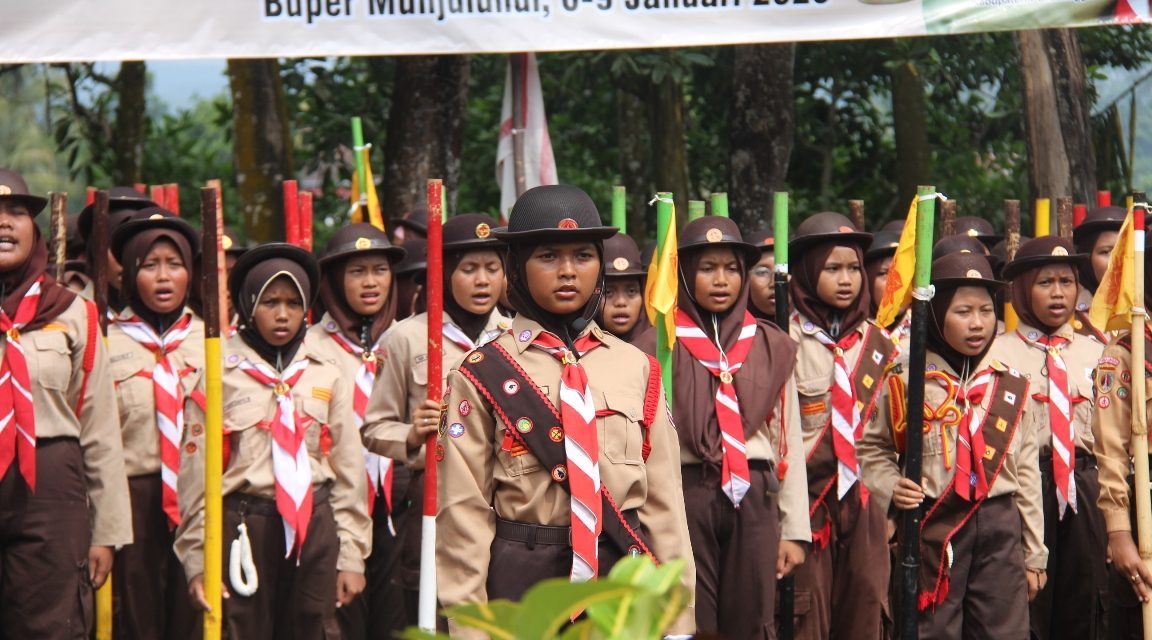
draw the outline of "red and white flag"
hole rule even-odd
[[[500,210],[502,222],[506,222],[509,213],[518,195],[516,187],[515,151],[512,132],[517,128],[521,129],[524,140],[523,150],[524,191],[542,185],[558,184],[554,157],[548,131],[537,61],[534,53],[510,55],[507,69],[496,161],[496,176],[501,188]],[[514,113],[522,113],[522,122],[514,123]],[[519,105],[519,109],[514,111],[514,105]]]

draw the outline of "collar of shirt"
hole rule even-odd
[[[509,331],[514,341],[517,353],[523,353],[532,343],[543,328],[539,323],[519,315],[512,320]],[[603,332],[594,321],[590,321],[588,327],[576,337],[582,336],[589,332],[599,340],[604,347],[611,347],[610,342],[606,340]]]

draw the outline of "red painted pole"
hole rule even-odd
[[[309,191],[302,191],[298,193],[299,236],[300,246],[310,252],[313,250],[313,194]]]
[[[137,191],[142,194],[147,194],[148,191],[146,183],[134,183],[133,188]]]
[[[149,196],[151,200],[161,207],[167,209],[167,196],[163,185],[152,185],[149,190]]]
[[[85,204],[90,205],[94,203],[97,191],[96,187],[90,186],[86,188],[86,195]]]
[[[1087,206],[1083,204],[1075,204],[1073,210],[1073,226],[1079,226],[1086,216],[1087,210]]]
[[[180,214],[179,189],[179,184],[172,183],[170,184],[165,184],[164,188],[166,204],[166,208],[178,217]]]
[[[300,245],[300,240],[298,186],[296,180],[285,180],[282,185],[283,193],[283,199],[285,234],[285,241],[291,244]]]
[[[1096,198],[1096,207],[1104,207],[1111,206],[1111,195],[1110,191],[1098,191]]]
[[[427,182],[428,219],[427,224],[427,271],[426,279],[428,332],[427,337],[427,397],[437,403],[441,403],[443,390],[442,375],[443,290],[442,209],[442,180],[436,179]],[[437,441],[437,434],[433,433],[427,437],[425,457],[424,502],[421,548],[421,570],[418,615],[418,625],[425,630],[435,630],[436,592],[436,568],[435,561],[437,498],[437,467],[441,445]]]

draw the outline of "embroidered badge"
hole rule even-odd
[[[1116,394],[1119,399],[1126,399],[1128,396],[1128,388],[1121,386],[1116,389]]]
[[[11,188],[7,185],[0,185],[0,196],[10,195],[12,192]]]
[[[563,229],[567,230],[574,229],[578,229],[579,225],[574,219],[570,218],[565,218],[560,220],[557,226],[558,229]]]
[[[199,436],[203,434],[203,425],[199,423],[194,423],[191,427],[191,432],[193,436]]]
[[[936,371],[938,366],[934,363],[929,363],[926,367],[927,372],[928,371]]]
[[[458,406],[458,411],[461,416],[468,416],[471,411],[471,406],[468,400],[462,400]]]
[[[1109,397],[1105,395],[1100,397],[1097,402],[1098,406],[1102,409],[1108,409],[1111,403]]]
[[[1015,394],[1009,391],[1004,391],[1004,401],[1009,404],[1015,404],[1017,398]]]
[[[1083,328],[1083,323],[1077,319],[1073,319],[1071,323],[1074,330],[1078,331]]]
[[[523,434],[528,434],[533,430],[534,424],[528,417],[520,417],[515,422],[515,426],[518,431]]]
[[[965,274],[967,278],[973,278],[978,279],[982,277],[982,275],[980,271],[976,269],[969,269]]]
[[[331,389],[320,387],[312,387],[312,397],[326,402],[330,402],[332,398],[332,393]]]
[[[458,438],[465,434],[465,427],[460,423],[453,423],[448,427],[447,432],[448,435],[453,438]]]
[[[481,239],[485,239],[489,237],[491,232],[490,225],[486,223],[479,223],[475,229],[475,234],[477,238]]]
[[[435,450],[435,457],[438,462],[443,461],[445,456],[445,448],[443,444],[437,444]]]
[[[871,355],[872,360],[877,364],[880,364],[884,358],[884,354],[878,350],[874,350]]]
[[[521,331],[517,339],[521,342],[527,342],[531,339],[532,335],[530,330],[524,329],[526,330]]]
[[[554,426],[550,428],[549,433],[550,440],[558,443],[562,441],[564,437],[563,429],[559,426]]]
[[[1110,356],[1103,356],[1098,360],[1098,364],[1102,366],[1109,365],[1115,367],[1119,366],[1120,362],[1117,358]]]
[[[198,448],[196,444],[192,442],[190,442],[185,445],[185,452],[190,455],[196,453]]]
[[[723,238],[723,233],[720,229],[716,228],[710,228],[705,235],[707,242],[713,243],[720,242]]]
[[[994,458],[996,451],[994,447],[986,445],[984,456],[984,460],[991,460]]]
[[[1057,246],[1052,250],[1051,255],[1054,256],[1069,256],[1067,249],[1061,246]]]
[[[866,373],[861,380],[866,389],[871,389],[874,383],[874,378]]]
[[[800,409],[802,415],[816,415],[825,413],[827,410],[827,404],[822,400],[816,400],[818,401],[801,402]]]
[[[619,271],[623,271],[627,270],[628,266],[628,260],[623,257],[618,257],[613,260],[612,265],[615,270]]]
[[[838,227],[838,231],[842,233],[853,233],[854,229],[851,227],[845,225],[841,225],[843,226]]]
[[[519,385],[514,379],[509,379],[504,382],[502,386],[503,390],[506,395],[515,395],[520,389]]]
[[[1032,341],[1035,341],[1039,336],[1038,332],[1036,331],[1029,331],[1027,335],[1027,338]]]
[[[467,361],[472,364],[478,364],[484,359],[484,355],[478,351],[474,351],[468,356]]]
[[[1097,385],[1099,393],[1105,394],[1110,392],[1114,384],[1114,373],[1110,372],[1100,372],[1097,377]]]
[[[371,242],[368,238],[364,237],[360,237],[354,242],[355,249],[359,250],[363,250],[367,249],[371,246]]]
[[[239,361],[239,356],[235,354],[233,354],[229,356],[227,360],[229,364],[235,364]]]
[[[559,464],[554,467],[551,471],[551,476],[554,481],[559,482],[563,482],[567,477],[567,473],[566,468],[564,464]]]
[[[1005,432],[1008,426],[1007,421],[1003,418],[998,418],[995,424],[995,428],[1001,432]]]
[[[813,330],[814,326],[812,322],[810,321],[805,321],[803,325],[803,329],[806,331],[810,331]]]
[[[1076,309],[1078,311],[1084,311],[1089,309],[1089,304],[1085,303],[1081,303],[1077,304]]]
[[[1130,371],[1123,371],[1120,375],[1120,379],[1122,383],[1127,384],[1131,383],[1131,375]]]

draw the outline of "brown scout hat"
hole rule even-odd
[[[1126,209],[1118,206],[1108,206],[1106,207],[1098,207],[1088,210],[1083,221],[1073,229],[1073,242],[1078,244],[1088,235],[1104,231],[1119,231],[1127,215]]]
[[[27,207],[32,217],[36,216],[43,210],[47,203],[47,199],[42,197],[31,194],[28,186],[22,175],[13,170],[0,168],[0,201],[15,201]]]
[[[938,289],[946,288],[950,289],[963,286],[975,286],[984,287],[990,290],[999,289],[1008,283],[994,279],[992,269],[986,257],[980,254],[972,253],[953,253],[933,261],[931,282]]]
[[[132,187],[122,186],[115,186],[108,190],[109,233],[132,216],[126,215],[142,209],[158,207],[156,203],[143,194]],[[94,207],[94,203],[85,206],[80,212],[77,224],[81,235],[84,239],[90,238],[92,230],[92,218]]]
[[[241,301],[241,294],[245,279],[250,271],[261,262],[273,258],[281,258],[297,263],[303,270],[310,281],[307,285],[308,299],[304,300],[306,308],[312,307],[320,287],[320,270],[318,262],[311,253],[296,245],[280,242],[262,244],[249,250],[240,257],[228,277],[229,291],[234,301]]]
[[[881,227],[880,231],[893,231],[898,234],[902,233],[906,223],[906,220],[902,218],[898,218],[888,222]]]
[[[529,189],[517,199],[510,213],[507,227],[492,230],[493,236],[509,244],[536,243],[550,240],[564,242],[591,241],[601,241],[617,233],[617,228],[603,225],[595,204],[585,192],[577,187],[568,185],[545,185]]]
[[[604,247],[605,277],[644,277],[647,273],[641,266],[641,255],[638,247],[633,239],[629,235],[619,233],[605,240]]]
[[[397,263],[393,267],[394,273],[399,276],[427,270],[427,243],[425,238],[414,237],[412,238],[406,238],[402,246],[405,253],[404,257]]]
[[[863,249],[867,248],[872,239],[872,234],[858,231],[849,218],[840,213],[832,212],[820,212],[807,217],[798,227],[795,236],[789,241],[789,255],[798,255],[801,250],[811,245],[834,239],[838,244],[857,245]]]
[[[955,219],[954,228],[956,234],[965,235],[976,238],[987,244],[994,244],[1004,237],[997,234],[991,222],[984,218],[975,216],[960,216]]]
[[[172,213],[160,207],[151,207],[139,211],[136,216],[120,225],[113,231],[110,244],[111,251],[118,262],[122,262],[123,252],[129,240],[141,231],[149,229],[169,229],[183,236],[188,243],[194,259],[200,252],[200,237],[196,230],[186,221],[176,216]]]
[[[386,233],[370,224],[366,223],[356,223],[343,227],[335,232],[327,243],[325,252],[319,260],[320,266],[326,266],[335,260],[355,253],[372,252],[383,252],[392,264],[400,262],[405,255],[405,249],[391,244]]]
[[[445,251],[450,250],[457,251],[482,248],[499,249],[504,245],[492,235],[494,220],[488,215],[477,213],[469,213],[451,217],[442,226],[442,246]]]
[[[1002,278],[1011,279],[1020,273],[1026,270],[1048,264],[1066,264],[1077,266],[1086,262],[1089,258],[1088,254],[1076,253],[1071,242],[1059,236],[1050,235],[1029,240],[1020,246],[1014,259],[1006,264],[1002,270]]]
[[[750,234],[746,240],[748,243],[758,247],[761,253],[774,249],[775,241],[774,231],[771,229],[756,231]]]
[[[751,243],[745,242],[737,225],[727,217],[710,215],[701,217],[688,223],[683,229],[680,235],[678,245],[678,251],[682,251],[713,246],[729,246],[743,255],[745,263],[749,267],[759,261],[761,256],[759,248]]]
[[[990,252],[988,247],[976,237],[970,236],[963,234],[954,234],[942,237],[933,245],[932,254],[934,260],[955,253],[974,253],[980,255],[988,255]]]
[[[426,208],[418,208],[410,211],[403,216],[392,220],[390,226],[395,227],[401,227],[416,234],[422,238],[426,238],[427,232],[427,221],[428,213]]]
[[[889,257],[894,256],[899,243],[901,231],[890,231],[881,230],[873,235],[873,241],[864,253],[864,262],[867,263]]]

